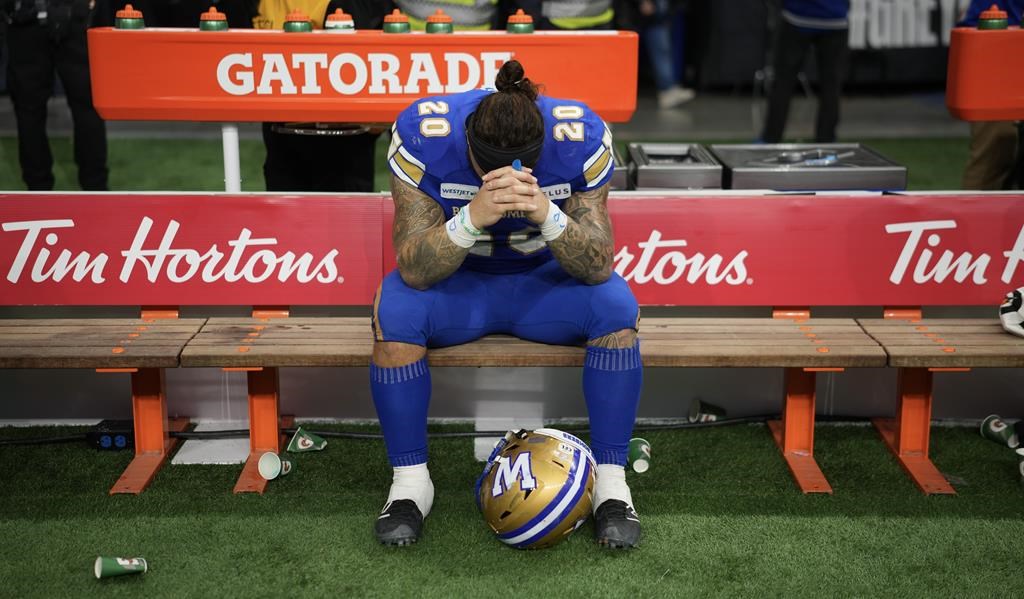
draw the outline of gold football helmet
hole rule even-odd
[[[560,542],[583,523],[591,512],[596,465],[589,447],[575,436],[558,430],[542,428],[534,431],[509,431],[495,447],[477,484],[477,500],[486,522],[502,542],[518,548],[544,548]]]

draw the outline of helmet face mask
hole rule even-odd
[[[591,451],[581,440],[567,433],[553,429],[539,429],[535,431],[510,431],[496,446],[478,482],[477,500],[486,522],[503,543],[522,549],[548,547],[561,541],[582,524],[590,514],[596,467]]]
[[[1006,298],[1000,307],[1000,319],[1003,329],[1012,334],[1019,336],[1024,337],[1024,311],[1022,311],[1022,305],[1024,305],[1021,289],[1017,289],[1007,294]]]

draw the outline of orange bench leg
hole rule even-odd
[[[279,401],[279,380],[277,368],[264,368],[247,371],[249,404],[250,432],[250,453],[240,476],[234,488],[235,493],[255,492],[262,494],[268,482],[258,473],[258,459],[264,453],[270,451],[279,453],[282,446],[280,432]]]
[[[888,447],[920,490],[926,494],[955,494],[955,490],[933,464],[928,456],[932,399],[932,373],[926,368],[899,368],[899,384],[900,404],[897,419],[873,419],[874,424]]]
[[[813,448],[815,413],[815,372],[798,368],[785,368],[785,402],[782,420],[769,421],[768,425],[799,487],[805,494],[814,493],[832,493],[832,489],[813,457]]]
[[[188,425],[188,418],[167,420],[164,372],[162,368],[141,368],[131,374],[135,444],[135,457],[115,484],[110,490],[110,494],[126,493],[131,494],[141,493],[151,482],[179,440],[169,437],[168,431],[183,431]]]

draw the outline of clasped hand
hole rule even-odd
[[[510,165],[487,173],[483,175],[480,189],[470,204],[470,213],[473,226],[479,229],[490,226],[511,212],[521,211],[534,224],[542,224],[547,217],[550,201],[540,189],[531,169],[525,167],[520,171],[516,171]]]

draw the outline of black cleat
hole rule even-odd
[[[375,534],[378,541],[384,545],[401,546],[413,544],[417,541],[421,533],[423,524],[423,516],[413,500],[403,499],[391,502],[385,506],[375,524]]]
[[[636,547],[640,537],[640,522],[635,510],[620,500],[608,499],[599,506],[595,513],[595,538],[600,545],[612,548],[621,548],[626,549]]]

